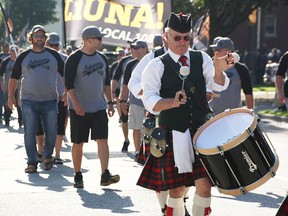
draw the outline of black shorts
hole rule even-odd
[[[90,138],[91,140],[102,139],[108,139],[108,119],[107,115],[106,110],[102,110],[95,113],[87,113],[86,112],[84,116],[78,116],[74,110],[69,110],[70,114],[70,122],[71,138],[71,142],[73,143],[77,143],[79,144],[84,142],[88,142],[90,129],[91,130],[91,134]]]
[[[68,115],[68,111],[67,106],[64,106],[64,102],[60,101],[59,100],[58,104],[57,125],[57,135],[65,135],[65,121]],[[44,131],[42,125],[40,117],[38,123],[37,136],[42,135],[44,135]]]
[[[57,124],[57,135],[65,135],[65,122],[68,115],[68,107],[66,106],[64,106],[64,102],[60,101],[58,103],[58,107]]]

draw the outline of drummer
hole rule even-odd
[[[169,49],[167,53],[150,61],[144,70],[142,77],[143,95],[142,99],[145,106],[148,111],[159,116],[159,126],[167,130],[166,137],[167,146],[165,154],[161,157],[156,157],[150,155],[137,182],[138,185],[155,191],[169,191],[169,195],[167,201],[166,216],[181,216],[185,215],[183,198],[186,186],[196,185],[196,192],[194,196],[192,211],[193,215],[202,216],[208,215],[211,211],[210,207],[211,199],[211,183],[205,171],[198,158],[194,153],[191,141],[196,129],[206,121],[207,114],[206,91],[206,83],[209,89],[214,90],[221,91],[227,88],[229,80],[224,71],[232,66],[232,58],[230,57],[219,59],[218,52],[215,53],[214,63],[206,53],[199,51],[189,51],[191,28],[191,15],[177,14],[171,12],[168,22],[168,26],[165,32],[165,38],[169,45]],[[183,65],[193,65],[190,69],[190,73],[184,83],[190,78],[196,86],[187,87],[185,84],[185,90],[181,90],[182,86],[182,80],[179,76],[179,67]],[[171,65],[178,67],[178,70],[172,70]]]

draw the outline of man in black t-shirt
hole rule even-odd
[[[106,56],[98,51],[102,43],[102,39],[105,34],[101,32],[96,26],[87,26],[82,32],[83,46],[79,49],[74,51],[67,60],[65,66],[65,84],[68,94],[68,104],[70,116],[71,133],[72,151],[72,155],[74,170],[74,188],[83,188],[84,186],[81,167],[83,154],[83,145],[89,141],[89,133],[91,133],[90,139],[97,142],[101,168],[101,177],[100,186],[107,186],[117,182],[121,179],[119,175],[112,175],[108,169],[109,158],[108,135],[108,121],[107,112],[110,118],[114,115],[114,109],[111,94],[108,60]]]
[[[288,81],[286,80],[284,85],[283,87],[283,82],[287,74],[288,68],[288,51],[281,57],[278,69],[276,73],[276,86],[278,93],[278,98],[280,105],[282,105],[286,104],[287,110],[288,108]]]

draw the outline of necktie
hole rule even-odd
[[[182,64],[182,66],[189,66],[187,63],[187,57],[185,56],[181,56],[179,59],[179,60]]]

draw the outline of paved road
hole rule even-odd
[[[25,174],[23,170],[26,166],[25,151],[23,144],[23,129],[18,129],[16,118],[12,122],[12,127],[8,128],[0,126],[0,216],[12,216],[16,215],[27,216],[65,215],[74,216],[82,215],[105,216],[110,215],[161,216],[154,192],[135,186],[142,167],[133,161],[134,148],[130,146],[128,155],[120,152],[123,140],[117,117],[110,118],[110,132],[109,139],[111,156],[110,167],[110,172],[120,174],[121,178],[120,183],[106,187],[100,187],[100,167],[97,155],[97,145],[91,141],[84,146],[83,166],[85,189],[73,189],[73,169],[70,152],[71,144],[66,142],[63,146],[62,157],[65,161],[64,165],[54,166],[52,170],[46,171],[40,166],[38,174]],[[275,177],[246,195],[232,196],[221,194],[213,188],[212,210],[214,216],[258,216],[262,215],[269,216],[275,214],[283,198],[288,190],[288,180],[287,169],[288,165],[287,136],[288,124],[284,122],[278,122],[262,119],[263,124],[280,158],[280,166]],[[187,202],[187,207],[191,213],[192,197]],[[193,198],[194,188],[191,188],[189,193]]]

